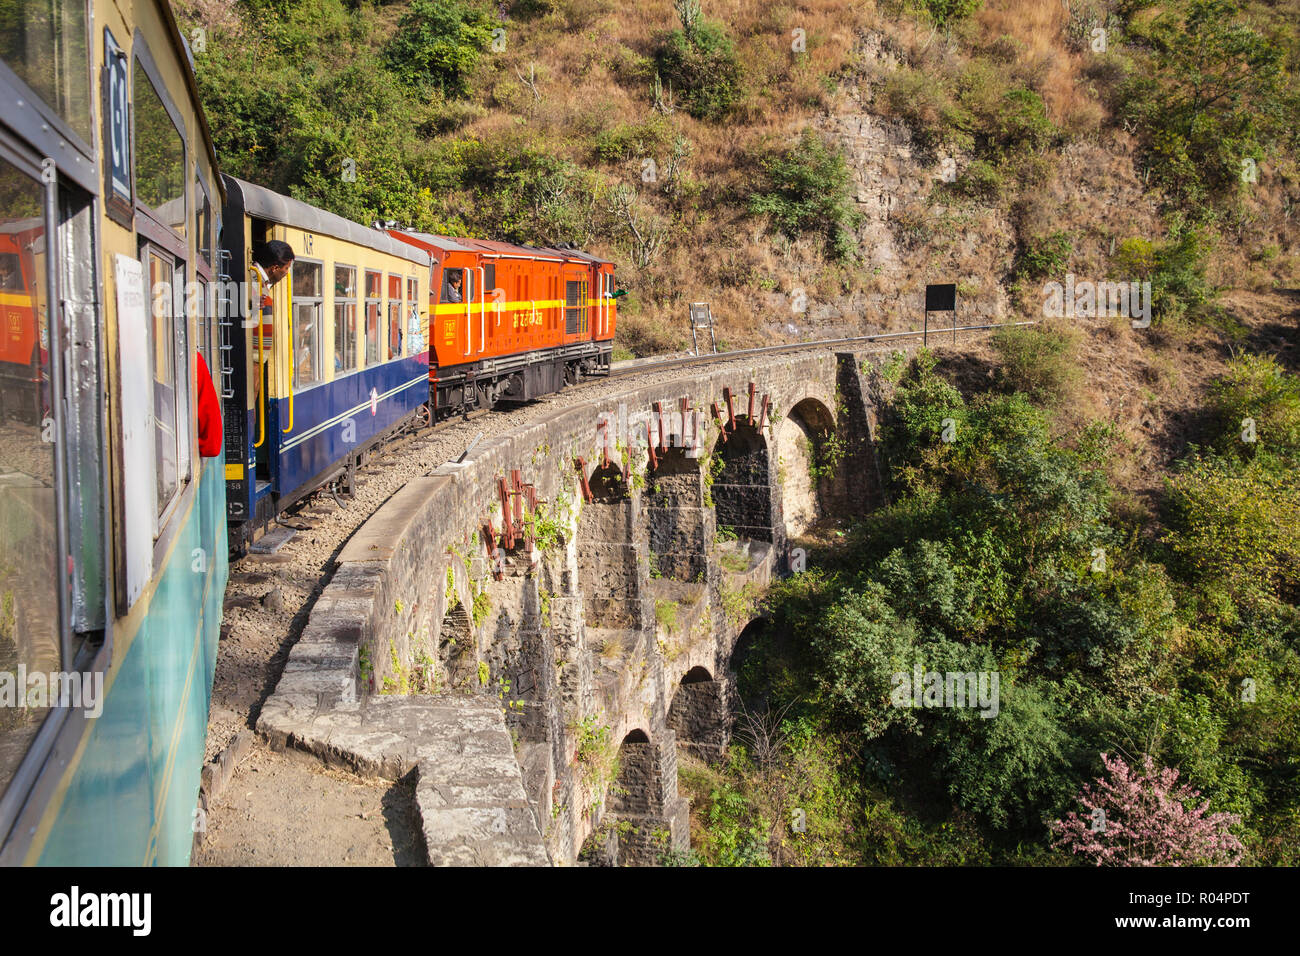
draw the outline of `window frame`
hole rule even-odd
[[[364,268],[363,273],[363,332],[365,364],[361,367],[368,368],[382,363],[381,358],[384,338],[383,271]],[[371,359],[370,349],[369,308],[373,304],[376,308],[375,359]],[[369,282],[371,276],[378,276],[378,296],[371,297]]]
[[[178,292],[173,285],[172,298],[173,335],[177,323],[183,330],[183,343],[174,343],[175,376],[178,399],[175,403],[177,436],[177,488],[165,506],[155,508],[155,567],[159,566],[163,556],[159,551],[163,549],[175,530],[172,519],[181,511],[181,504],[195,483],[194,467],[196,436],[193,424],[193,393],[194,367],[190,342],[188,314],[182,298],[181,307],[176,309]],[[148,257],[151,247],[165,259],[170,258],[173,276],[180,275],[184,284],[185,260],[168,255],[166,250],[147,240],[138,240],[139,256],[147,282],[150,273]],[[150,310],[149,335],[152,365],[156,355],[155,326],[152,293],[146,292],[146,302]],[[187,444],[182,468],[180,427],[183,421],[186,430]],[[182,383],[184,383],[184,416],[182,416],[179,398]]]
[[[187,181],[188,173],[193,164],[188,133],[182,115],[173,102],[141,31],[136,29],[133,40],[130,97],[130,165],[133,208],[136,214],[136,231],[161,245],[170,246],[170,251],[188,260],[187,238],[160,219],[154,209],[140,199],[137,181],[137,115],[134,65],[139,63],[180,137],[182,146],[182,195],[184,207],[181,219],[188,226],[193,214],[191,207],[192,200]]]
[[[386,281],[384,286],[385,298],[385,308],[384,313],[386,324],[383,335],[385,362],[389,362],[402,357],[405,346],[402,324],[404,319],[404,301],[403,297],[404,275],[385,272]],[[398,335],[398,347],[394,355],[392,338],[395,328]],[[396,300],[392,295],[395,286],[398,294]]]
[[[85,0],[86,57],[85,74],[88,85],[90,117],[90,141],[86,140],[48,103],[27,84],[4,60],[0,58],[0,96],[6,104],[24,103],[31,110],[8,109],[4,120],[14,131],[43,157],[56,157],[65,153],[65,145],[70,145],[80,153],[86,162],[59,163],[59,172],[98,200],[100,171],[95,159],[100,132],[96,129],[94,76],[95,36],[93,2]]]
[[[0,792],[0,861],[6,865],[19,863],[30,844],[30,832],[22,829],[38,819],[64,775],[64,770],[80,742],[89,718],[80,709],[51,707]],[[80,211],[89,216],[91,253],[86,282],[92,295],[102,298],[103,285],[98,260],[103,248],[98,210],[100,200],[98,170],[92,167],[88,179],[77,162],[54,165],[58,175],[48,182],[43,175],[40,142],[32,142],[20,127],[11,132],[0,124],[0,158],[37,183],[43,197],[42,218],[47,246],[45,293],[48,313],[67,299],[63,276],[67,254],[64,186],[81,190],[86,200]],[[81,343],[65,343],[61,321],[49,322],[51,412],[59,438],[54,443],[55,502],[58,531],[57,566],[61,568],[78,556],[69,528],[73,499],[68,449],[73,448],[66,405],[76,403],[76,395],[66,396],[65,378],[76,384],[61,361],[54,359],[71,351],[75,362]],[[108,418],[105,391],[110,382],[104,362],[105,340],[97,336],[91,346],[94,352],[94,459],[87,459],[98,471],[97,487],[77,487],[81,498],[92,497],[98,506],[102,530],[99,555],[104,604],[112,602],[116,540],[108,520],[113,495],[109,449],[112,427]],[[73,644],[75,583],[56,589],[60,669],[106,674],[113,656],[113,629],[91,626],[78,633],[90,636]],[[57,249],[58,260],[49,252]],[[97,630],[102,639],[92,639]]]
[[[298,294],[296,285],[291,286],[292,293],[289,304],[290,332],[290,347],[294,352],[290,380],[290,387],[294,395],[309,391],[325,383],[325,364],[320,346],[323,341],[325,293],[325,260],[304,256],[296,256],[290,270],[302,265],[315,266],[320,270],[318,289],[319,294],[315,296],[304,296]],[[296,306],[300,303],[313,304],[317,307],[316,318],[315,353],[313,357],[315,376],[314,382],[301,387],[297,382],[299,365],[296,354],[297,313]]]
[[[352,334],[353,357],[352,365],[334,370],[334,380],[353,374],[360,370],[359,327],[357,305],[359,300],[357,281],[358,267],[335,261],[331,264],[335,272],[334,289],[332,300],[334,311],[334,351],[338,354],[338,311],[340,307],[351,308],[350,326]],[[337,272],[340,268],[352,271],[351,295],[339,296],[337,289]]]

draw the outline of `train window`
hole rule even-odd
[[[322,323],[322,264],[296,259],[292,268],[293,370],[293,389],[297,391],[319,384],[323,379],[322,346],[323,342]]]
[[[0,57],[26,84],[64,119],[88,144],[91,140],[91,91],[87,43],[86,4],[80,0],[12,0],[6,3],[3,26],[0,30]]]
[[[201,276],[196,279],[197,295],[189,297],[188,303],[198,334],[198,348],[211,375],[217,368],[214,347],[212,310],[209,306],[209,283]],[[213,386],[220,387],[216,381]]]
[[[403,314],[402,277],[388,275],[388,335],[386,359],[402,357],[402,318]]]
[[[158,220],[183,235],[185,231],[185,202],[184,141],[141,63],[138,59],[134,66],[135,170],[137,199],[151,208]]]
[[[195,202],[194,206],[195,224],[195,241],[198,258],[209,267],[212,265],[212,206],[200,180],[196,178],[195,183]]]
[[[418,354],[423,351],[423,335],[419,307],[418,287],[417,280],[413,277],[408,277],[406,281],[407,294],[406,299],[407,329],[406,349],[408,355]]]
[[[176,498],[182,484],[188,480],[190,443],[188,406],[189,388],[187,370],[189,365],[186,323],[176,301],[183,274],[174,261],[152,246],[147,246],[146,257],[152,318],[151,352],[153,372],[153,393],[155,432],[155,456],[159,529],[165,522],[163,517]]]
[[[365,361],[367,366],[380,362],[380,338],[382,279],[380,272],[367,271],[365,275],[366,287],[365,319],[366,351]]]
[[[463,303],[465,299],[466,287],[465,279],[467,270],[461,269],[445,269],[440,301],[444,303]]]
[[[44,321],[48,306],[44,285],[45,240],[42,215],[43,189],[37,181],[0,158],[0,282],[7,292],[0,301],[3,327],[0,331],[0,468],[0,670],[12,673],[23,663],[29,672],[59,670],[60,635],[57,615],[58,543],[54,481],[54,443],[41,440],[50,402],[48,339]],[[4,789],[40,725],[43,714],[38,708],[6,708],[0,724],[0,790]]]
[[[336,376],[357,370],[357,344],[356,269],[348,266],[335,266],[334,312],[334,359]]]

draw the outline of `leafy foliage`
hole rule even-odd
[[[830,146],[811,128],[803,130],[798,141],[788,148],[770,151],[759,160],[764,180],[750,193],[749,209],[752,214],[769,216],[775,226],[791,238],[810,232],[824,234],[829,252],[838,259],[851,259],[856,245],[853,233],[860,217],[853,207],[851,191],[851,177],[842,154]]]
[[[1240,6],[1233,0],[1180,0],[1166,4],[1156,18],[1129,17],[1128,30],[1134,39],[1149,49],[1148,69],[1134,73],[1125,92],[1125,111],[1144,131],[1154,171],[1180,207],[1208,215],[1214,210],[1205,201],[1221,200],[1242,188],[1243,161],[1259,161],[1289,133],[1285,51],[1273,40],[1259,33],[1240,16]],[[1147,4],[1134,2],[1128,6],[1133,15]]]
[[[743,94],[743,79],[734,44],[721,25],[702,19],[689,29],[674,30],[665,37],[656,55],[655,64],[662,81],[670,86],[688,112],[699,120],[719,121],[726,117],[738,103]]]

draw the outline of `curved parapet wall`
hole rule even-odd
[[[599,862],[650,863],[687,843],[687,809],[676,788],[676,743],[707,759],[725,745],[732,693],[727,669],[737,636],[758,612],[756,599],[772,576],[790,569],[783,496],[789,484],[818,500],[799,502],[799,513],[864,510],[880,499],[874,448],[873,354],[814,352],[733,363],[565,408],[550,419],[484,442],[462,463],[445,465],[396,493],[348,542],[257,725],[274,746],[291,746],[364,774],[394,779],[413,771],[431,864],[566,864],[581,857]],[[816,442],[833,431],[837,457],[813,484],[785,480],[779,434]],[[782,431],[779,423],[795,408],[807,414],[799,429]]]

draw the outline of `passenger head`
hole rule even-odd
[[[253,259],[266,273],[272,286],[281,280],[289,271],[295,258],[295,254],[288,243],[278,240],[272,240],[264,244],[253,244]]]

